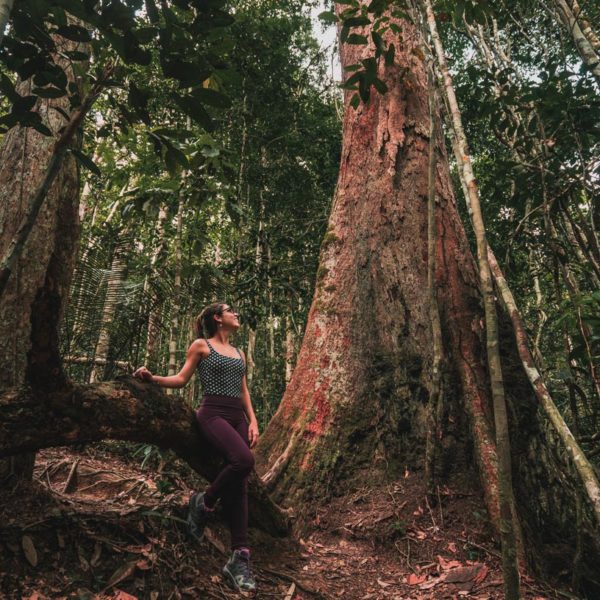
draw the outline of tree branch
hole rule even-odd
[[[0,458],[38,450],[42,448],[111,439],[149,443],[172,450],[202,476],[210,481],[216,477],[220,467],[219,459],[199,434],[192,409],[177,396],[167,396],[155,385],[143,383],[130,376],[125,376],[115,381],[86,385],[75,385],[50,393],[27,387],[5,390],[0,396]],[[271,501],[257,477],[253,475],[250,479],[250,519],[253,524],[273,534],[286,535],[290,529],[287,515]]]

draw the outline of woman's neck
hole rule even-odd
[[[230,333],[231,332],[227,331],[220,330],[215,333],[214,339],[218,340],[221,344],[225,345],[229,345],[229,339]]]

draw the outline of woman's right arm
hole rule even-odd
[[[200,360],[208,355],[209,351],[208,345],[204,339],[199,339],[194,341],[188,349],[185,363],[178,374],[173,376],[162,376],[154,375],[145,367],[139,367],[132,375],[146,381],[150,381],[157,384],[162,387],[171,388],[180,388],[185,386],[191,378]]]

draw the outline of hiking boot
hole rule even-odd
[[[251,574],[250,567],[250,554],[249,550],[243,549],[236,549],[222,571],[228,584],[234,589],[238,591],[247,591],[252,592],[256,591],[256,582]]]
[[[188,504],[187,527],[188,534],[197,541],[202,541],[205,527],[212,516],[212,511],[207,510],[204,504],[204,493],[197,492],[191,495]]]

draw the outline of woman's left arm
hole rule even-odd
[[[251,449],[255,447],[258,441],[259,435],[258,425],[256,417],[254,413],[252,405],[245,375],[244,376],[242,382],[242,390],[241,397],[243,408],[247,416],[249,422],[248,433],[250,445]],[[241,351],[240,351],[245,364],[246,364],[245,354]]]

